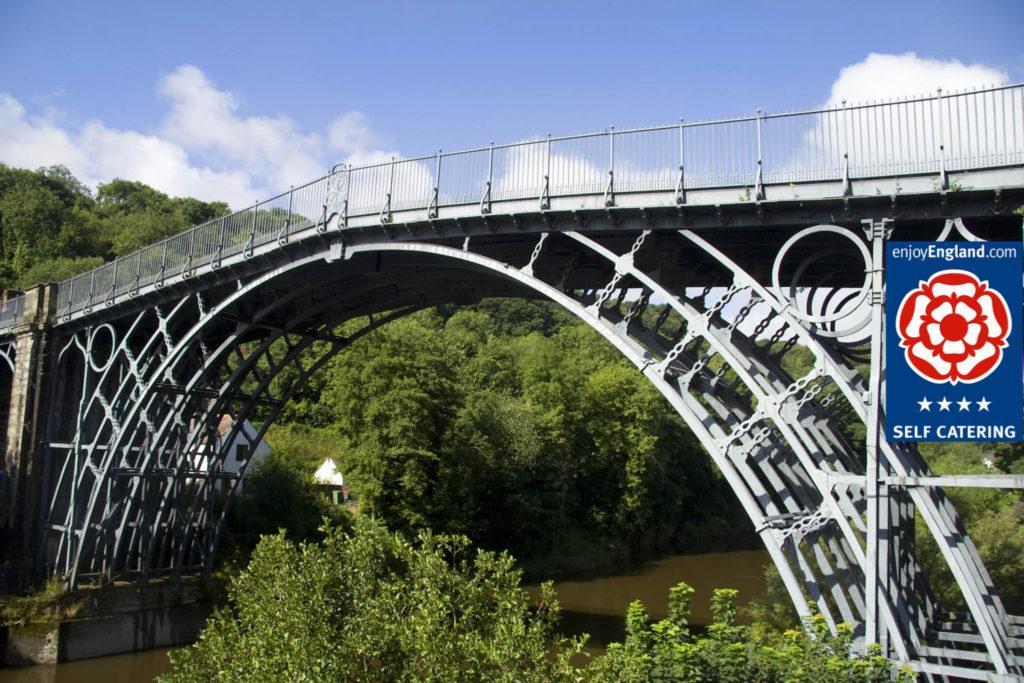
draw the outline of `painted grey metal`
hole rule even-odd
[[[833,629],[843,620],[854,624],[859,645],[874,641],[927,676],[1021,676],[1019,618],[1008,614],[942,486],[1020,486],[1019,477],[934,477],[912,444],[890,444],[882,431],[882,246],[891,229],[896,239],[934,226],[933,238],[981,239],[971,219],[946,218],[955,184],[968,179],[989,191],[972,216],[1006,213],[1002,195],[1024,197],[1024,122],[1003,121],[980,137],[953,124],[958,115],[978,127],[977,108],[992,102],[1016,107],[1024,88],[1015,86],[971,93],[816,111],[532,141],[357,168],[336,167],[330,174],[264,203],[194,229],[59,285],[48,448],[53,470],[44,550],[50,572],[71,583],[211,570],[228,504],[241,479],[222,472],[227,446],[250,417],[263,433],[310,377],[350,342],[401,315],[437,303],[522,294],[552,300],[596,329],[646,376],[686,422],[730,485],[764,542],[800,615],[819,612]],[[968,612],[950,615],[931,594],[914,549],[915,517],[922,519],[961,590]],[[794,190],[776,155],[810,139],[827,145],[833,166],[806,162],[804,183]],[[853,447],[836,419],[844,411],[865,423],[868,453]],[[865,121],[903,133],[880,142],[862,134]],[[716,154],[741,150],[735,178]],[[798,377],[787,370],[799,356],[810,369]],[[996,152],[981,142],[1008,130]],[[217,429],[223,414],[236,420],[226,435]],[[867,378],[856,368],[871,360]],[[872,190],[887,188],[880,204]]]
[[[970,488],[986,488],[1016,490],[1024,490],[1024,475],[1014,474],[978,474],[972,475],[912,476],[894,476],[884,477],[879,480],[890,486],[911,487]],[[859,482],[859,478],[853,475],[835,474],[830,474],[827,478],[830,484],[839,485],[846,485]]]
[[[617,251],[584,231],[563,229],[539,233],[518,265],[474,252],[476,238],[463,240],[463,249],[421,242],[385,241],[346,246],[338,234],[308,256],[290,260],[255,277],[212,306],[194,292],[166,311],[147,309],[137,314],[117,344],[122,361],[90,358],[90,349],[115,332],[103,324],[81,328],[64,348],[81,352],[94,379],[82,384],[82,426],[71,441],[51,444],[82,455],[63,458],[65,472],[56,487],[78,496],[78,505],[60,506],[50,521],[56,549],[54,563],[76,581],[102,577],[209,569],[225,511],[217,496],[235,489],[239,480],[193,467],[216,416],[228,411],[240,419],[254,414],[261,400],[279,410],[288,395],[272,394],[275,376],[298,360],[303,381],[342,346],[335,343],[310,362],[300,360],[316,341],[336,339],[332,331],[343,318],[358,316],[359,308],[332,315],[332,300],[303,308],[301,302],[316,289],[311,282],[280,289],[259,311],[248,314],[215,346],[206,345],[207,333],[251,297],[327,259],[341,268],[367,254],[410,253],[471,264],[501,279],[510,279],[556,302],[591,324],[641,369],[684,418],[733,487],[770,552],[801,615],[810,613],[807,597],[834,627],[840,620],[862,625],[867,604],[865,530],[865,466],[828,424],[829,405],[847,399],[863,418],[869,407],[862,383],[838,361],[833,350],[864,339],[817,338],[815,327],[833,325],[847,305],[837,300],[831,309],[808,310],[786,297],[788,289],[767,287],[700,234],[685,229],[674,234],[677,247],[694,246],[722,270],[721,284],[696,293],[670,288],[637,262],[651,241],[669,239],[649,229],[622,233],[624,249]],[[928,641],[928,621],[911,621],[887,583],[878,581],[878,625],[894,655],[905,660],[936,655],[924,665],[964,668]],[[984,648],[969,647],[962,659],[994,661],[995,672],[1015,671],[1007,633],[984,634],[1005,617],[987,581],[964,590],[979,595],[973,611],[995,609],[990,618],[974,613],[970,619]],[[787,377],[778,362],[791,348],[809,349],[815,357],[813,370],[802,378]],[[295,311],[292,321],[263,335],[256,348],[246,341],[274,312]],[[664,301],[681,326],[674,333],[665,329],[667,316],[644,320],[643,310],[652,299]],[[956,518],[929,503],[916,508],[951,538]],[[402,312],[402,296],[410,302],[438,285],[425,277],[384,306]],[[581,288],[564,284],[585,261],[599,284]],[[863,241],[851,231],[833,225],[796,233],[808,240],[825,233]],[[353,299],[373,301],[380,284],[368,278],[351,292]],[[963,564],[973,547],[942,548],[952,564]],[[260,365],[276,344],[302,331],[278,358]],[[121,488],[120,503],[105,495],[111,486]],[[90,430],[83,426],[91,412],[101,418]],[[961,571],[957,579],[969,584],[979,577]],[[559,253],[557,270],[543,263]],[[154,322],[159,334],[149,333],[145,321]],[[897,458],[882,447],[878,458]],[[764,337],[773,324],[782,332]],[[671,249],[659,262],[671,264]],[[113,371],[123,360],[129,371]],[[863,266],[871,272],[873,253]],[[891,485],[901,486],[899,470]]]
[[[25,302],[25,294],[17,294],[4,300],[0,305],[0,333],[8,330],[16,325],[23,315]]]

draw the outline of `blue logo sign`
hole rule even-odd
[[[1022,372],[1022,269],[1022,244],[1017,242],[888,242],[886,249],[886,417],[890,441],[1022,441],[1022,416],[1024,412],[1024,376]]]

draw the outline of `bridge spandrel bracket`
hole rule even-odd
[[[340,239],[332,241],[328,253],[325,258],[325,261],[329,263],[335,262],[341,260],[346,260],[350,257],[344,241]]]

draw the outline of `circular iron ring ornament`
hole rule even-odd
[[[865,243],[852,230],[829,224],[808,227],[791,236],[781,247],[774,261],[772,271],[772,290],[780,302],[784,303],[800,321],[817,326],[834,323],[848,317],[856,312],[867,298],[870,290],[872,259]],[[843,300],[838,310],[832,313],[814,314],[803,310],[797,305],[794,294],[795,285],[790,284],[788,296],[780,282],[780,272],[782,263],[789,250],[800,240],[810,235],[832,233],[847,239],[857,247],[863,259],[865,277],[860,289]],[[836,330],[828,331],[819,327],[817,331],[825,336],[840,337],[854,333],[865,326],[862,322],[846,330]],[[802,274],[808,264],[801,264],[797,274]],[[813,260],[820,258],[822,252],[817,252]]]
[[[85,354],[89,365],[94,372],[101,373],[107,370],[113,360],[115,354],[117,343],[117,336],[113,326],[109,323],[105,323],[95,327],[89,335],[86,343]],[[110,336],[110,348],[105,361],[101,363],[96,363],[96,355],[94,352],[94,346],[98,333],[105,330]]]

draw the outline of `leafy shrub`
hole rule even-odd
[[[660,681],[742,683],[807,682],[861,683],[890,681],[895,676],[897,681],[913,681],[913,673],[905,668],[895,672],[893,663],[881,656],[875,645],[866,657],[852,653],[853,631],[849,624],[842,624],[835,636],[831,635],[823,617],[813,616],[802,629],[787,630],[781,637],[772,637],[736,623],[735,590],[716,589],[712,601],[713,621],[704,636],[693,633],[688,625],[689,601],[694,590],[682,582],[670,590],[668,618],[650,624],[644,606],[638,600],[631,604],[627,613],[627,634],[625,642],[610,645],[606,654],[595,662],[588,672],[594,681]]]
[[[249,566],[231,582],[228,606],[215,611],[196,645],[170,653],[175,670],[165,681],[247,680],[252,681],[297,681],[350,680],[366,681],[433,680],[545,681],[576,680],[578,672],[568,660],[583,644],[553,637],[559,610],[550,585],[544,588],[544,602],[538,610],[530,609],[511,556],[473,550],[466,538],[422,533],[414,544],[386,530],[379,522],[359,517],[349,532],[336,528],[328,529],[323,543],[292,544],[282,533],[262,539]]]

